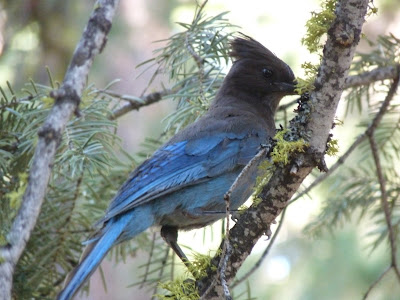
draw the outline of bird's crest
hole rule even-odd
[[[263,60],[280,60],[274,54],[260,43],[248,36],[242,33],[239,34],[242,36],[236,38],[230,42],[231,48],[229,55],[236,60],[244,59]]]

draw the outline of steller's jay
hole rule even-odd
[[[295,77],[289,66],[258,42],[247,36],[235,38],[232,42],[230,56],[234,58],[234,62],[221,87],[209,109],[199,120],[182,130],[133,171],[110,204],[104,216],[99,222],[103,226],[88,243],[80,263],[70,275],[65,287],[58,296],[59,300],[70,299],[98,266],[111,247],[134,237],[153,225],[161,226],[161,234],[174,251],[185,261],[186,258],[176,243],[178,229],[188,230],[205,226],[225,216],[226,205],[223,197],[243,168],[257,153],[262,145],[275,135],[274,115],[280,100],[286,95],[294,94]],[[251,196],[257,173],[257,168],[239,181],[230,198],[230,208],[235,210]]]

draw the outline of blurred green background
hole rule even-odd
[[[317,239],[304,235],[303,229],[318,213],[323,199],[333,190],[329,190],[330,182],[325,182],[312,192],[309,198],[300,200],[289,207],[282,230],[272,251],[258,270],[250,279],[251,295],[258,299],[360,299],[370,285],[383,271],[389,263],[389,251],[384,243],[372,252],[371,241],[368,234],[375,229],[368,223],[360,222],[357,214],[353,216],[351,222],[343,222],[343,226]],[[4,86],[8,80],[17,91],[31,78],[38,83],[48,84],[46,65],[50,69],[56,80],[61,81],[75,46],[92,9],[94,1],[25,0],[21,1],[0,1],[0,85]],[[140,96],[147,86],[151,75],[151,70],[139,76],[143,70],[134,66],[152,57],[152,51],[163,45],[154,41],[164,39],[180,29],[176,22],[190,22],[193,15],[195,2],[187,0],[121,0],[106,48],[96,59],[88,81],[101,88],[118,77],[121,81],[112,88],[120,93]],[[228,17],[231,23],[240,26],[240,31],[255,38],[288,63],[297,76],[302,76],[301,63],[315,60],[300,43],[305,33],[305,24],[312,11],[319,9],[319,1],[307,0],[300,1],[222,0],[210,0],[206,8],[207,14],[211,16],[224,11],[230,11]],[[92,277],[90,296],[80,295],[76,299],[149,299],[152,292],[127,286],[137,281],[140,274],[139,266],[148,258],[143,252],[142,257],[137,257],[117,266],[107,260],[103,262],[102,267],[107,284],[107,294],[105,293],[99,271]],[[170,101],[164,101],[128,114],[120,119],[118,133],[123,139],[124,148],[131,153],[139,152],[145,137],[157,138],[164,127],[162,120],[176,105]],[[373,1],[379,13],[368,18],[364,28],[365,35],[372,41],[379,35],[391,32],[400,37],[400,4],[398,0]],[[203,230],[187,232],[180,235],[179,241],[203,253],[218,247],[220,240],[220,224],[215,224],[213,239],[209,233],[203,240]],[[374,290],[369,299],[400,299],[400,288],[394,277],[390,275]],[[257,245],[239,273],[243,274],[256,262],[268,243],[264,238]],[[339,139],[341,150],[346,149],[358,132],[337,128],[334,133]],[[358,48],[361,53],[369,50],[367,43],[363,41]],[[159,90],[160,82],[156,81],[151,85],[149,92]],[[356,124],[357,120],[348,120],[346,125]],[[344,106],[339,108],[338,117],[343,113]]]

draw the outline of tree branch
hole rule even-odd
[[[368,72],[360,73],[362,74],[347,77],[345,83],[345,89],[352,87],[354,87],[371,84],[377,81],[381,81],[387,79],[395,79],[397,75],[397,71],[398,65],[396,66],[380,67]]]
[[[371,285],[368,289],[363,298],[363,300],[366,300],[368,297],[370,293],[376,286],[386,275],[391,269],[391,266],[389,266]]]
[[[150,105],[159,101],[165,96],[172,94],[177,91],[174,89],[167,89],[160,92],[151,93],[145,96],[141,97],[141,100],[137,100],[131,99],[122,95],[108,91],[104,92],[114,97],[127,101],[127,103],[117,109],[113,111],[112,115],[110,116],[110,120],[114,120],[129,112],[133,110],[137,110],[144,106]]]
[[[317,164],[322,163],[328,137],[342,92],[345,86],[345,80],[354,55],[356,46],[359,41],[362,27],[369,0],[342,0],[337,2],[335,14],[336,18],[329,30],[326,44],[324,48],[324,54],[315,83],[315,89],[310,96],[313,109],[309,116],[304,135],[309,135],[309,148],[306,154],[300,154],[286,166],[278,167],[266,186],[258,196],[263,200],[257,205],[252,205],[240,218],[230,232],[230,243],[232,247],[232,254],[227,264],[225,273],[227,282],[231,282],[242,264],[265,231],[285,207],[292,196],[305,178]],[[210,283],[216,279],[218,283],[208,295],[206,299],[221,299],[224,294],[220,281],[215,277],[216,273],[210,268],[207,278],[197,281],[201,296]],[[221,258],[218,254],[213,260],[213,265],[218,265]]]
[[[282,227],[284,221],[285,213],[287,209],[286,207],[282,212],[280,217],[279,224],[268,244],[268,245],[259,259],[245,275],[238,279],[232,284],[232,288],[233,288],[238,285],[249,277],[259,268],[266,257],[269,253]]]
[[[387,198],[386,183],[383,173],[378,151],[378,148],[374,139],[373,135],[369,135],[369,141],[375,164],[380,188],[381,192],[381,204],[385,217],[385,219],[388,230],[389,241],[391,250],[391,265],[393,268],[399,282],[400,282],[400,272],[397,263],[397,248],[395,235],[391,219],[391,211],[388,202]]]
[[[388,234],[391,251],[391,265],[399,282],[400,282],[400,271],[397,262],[397,254],[396,235],[393,228],[391,217],[391,210],[388,203],[388,197],[386,189],[386,181],[383,173],[377,146],[376,142],[374,138],[374,133],[377,126],[383,115],[386,111],[388,107],[390,102],[394,96],[397,90],[399,83],[400,76],[399,69],[397,71],[397,76],[392,84],[387,96],[379,112],[381,117],[375,119],[371,127],[367,132],[373,157],[375,163],[377,175],[381,192],[381,204],[385,217],[386,224],[388,229]]]
[[[38,132],[39,138],[32,161],[28,184],[23,197],[21,206],[9,232],[6,238],[8,243],[0,248],[0,299],[11,299],[13,274],[17,263],[29,239],[38,217],[50,177],[56,151],[67,123],[73,113],[78,113],[78,107],[83,88],[95,55],[101,52],[106,43],[106,37],[111,27],[111,23],[118,0],[99,0],[96,4],[81,38],[76,48],[62,84],[58,90],[52,92],[51,96],[55,99],[55,103],[44,124]]]

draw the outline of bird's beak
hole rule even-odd
[[[295,89],[297,84],[297,81],[292,82],[294,83],[281,82],[275,83],[276,91],[279,92],[283,92],[288,95],[294,95],[298,93],[295,93]]]

